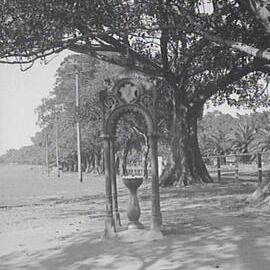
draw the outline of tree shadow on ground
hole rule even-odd
[[[158,269],[209,270],[213,269],[244,270],[264,270],[269,269],[270,261],[270,224],[269,217],[244,215],[240,214],[234,215],[225,211],[222,202],[228,201],[228,205],[233,205],[236,200],[231,200],[237,194],[245,195],[252,191],[252,185],[230,182],[225,184],[215,184],[203,187],[198,186],[184,189],[162,189],[163,233],[165,238],[155,241],[141,240],[130,242],[125,242],[118,239],[102,240],[103,220],[98,221],[98,226],[91,228],[90,222],[88,231],[68,237],[62,243],[43,250],[32,252],[25,250],[18,251],[0,257],[0,270],[20,270],[24,269],[31,270],[80,270],[123,269],[127,270]],[[141,191],[142,222],[149,228],[151,218],[151,211],[150,190]],[[127,198],[120,195],[120,202],[123,206]]]
[[[266,235],[261,226],[266,224],[260,224],[259,228],[253,221],[245,222],[240,218],[234,220],[226,218],[202,216],[187,220],[185,216],[183,218],[184,222],[178,223],[172,223],[166,222],[164,228],[164,239],[155,241],[144,241],[124,242],[117,239],[109,240],[101,240],[102,232],[96,233],[86,233],[71,239],[63,246],[50,249],[45,252],[39,252],[27,255],[27,260],[19,261],[18,259],[16,264],[8,264],[19,254],[10,254],[0,258],[1,262],[0,270],[22,269],[33,270],[70,269],[74,270],[99,269],[132,269],[140,270],[145,269],[149,270],[156,269],[182,269],[187,270],[208,269],[265,270],[269,268],[270,260],[269,255],[270,237]],[[267,233],[269,236],[269,229]]]

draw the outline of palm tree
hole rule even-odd
[[[263,128],[261,128],[258,133],[258,137],[256,139],[256,147],[259,151],[263,152],[268,151],[270,150],[270,125]]]
[[[225,132],[221,130],[217,130],[217,131],[209,136],[204,135],[203,133],[203,138],[201,138],[201,145],[203,152],[205,156],[218,155],[224,155],[228,153],[229,147],[230,146],[228,136]],[[221,159],[222,164],[226,164],[226,157],[225,157]]]
[[[218,155],[223,155],[227,153],[228,153],[229,146],[229,142],[228,135],[224,132],[220,130],[217,130],[215,133],[210,135],[207,141],[206,147],[210,150],[211,154]]]
[[[231,139],[231,148],[233,153],[248,153],[250,149],[252,143],[255,139],[255,137],[257,130],[256,124],[252,123],[253,122],[244,121],[242,124],[241,121],[235,129]],[[250,156],[243,156],[241,160],[244,162],[248,162],[250,160]]]

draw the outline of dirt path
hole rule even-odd
[[[245,196],[254,189],[254,183],[248,182],[235,183],[231,181],[226,183],[178,189],[161,189],[164,239],[155,241],[138,241],[128,242],[114,239],[109,241],[102,240],[103,231],[104,199],[102,194],[82,195],[72,199],[68,196],[45,201],[41,204],[26,205],[19,207],[0,208],[0,270],[6,270],[26,269],[31,270],[52,270],[68,269],[72,270],[95,269],[148,269],[165,269],[202,270],[217,269],[240,270],[270,270],[270,217],[265,213],[253,212],[243,209]],[[139,191],[142,212],[141,221],[149,230],[150,220],[150,184],[145,184]],[[125,213],[125,207],[127,199],[127,191],[120,186],[119,203],[123,225],[127,224]]]

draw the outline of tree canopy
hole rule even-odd
[[[232,91],[243,96],[250,95],[253,102],[260,96],[262,103],[264,91],[262,86],[260,92],[254,83],[253,91],[246,93],[247,80],[242,80],[244,87],[231,89],[230,85],[252,72],[252,80],[257,82],[262,75],[253,71],[269,73],[269,66],[267,62],[253,59],[240,52],[226,47],[226,42],[220,43],[211,42],[207,39],[207,34],[224,39],[235,40],[251,46],[265,49],[269,43],[269,34],[262,20],[258,20],[258,8],[255,1],[226,1],[188,1],[184,0],[172,1],[163,1],[159,0],[151,1],[93,1],[89,2],[73,0],[66,1],[62,0],[52,1],[10,0],[2,2],[0,9],[2,13],[1,20],[0,57],[3,62],[32,64],[34,60],[68,49],[87,54],[91,54],[98,58],[121,65],[132,65],[132,69],[137,69],[158,76],[162,76],[178,89],[178,94],[190,107],[197,103],[202,103],[217,93],[226,90],[222,95],[228,98]],[[108,51],[116,53],[108,55]]]
[[[163,182],[181,182],[186,184],[195,181],[210,181],[200,157],[196,135],[197,126],[196,122],[206,101],[213,97],[217,102],[228,101],[233,104],[269,105],[268,88],[263,85],[269,73],[269,60],[265,55],[269,46],[269,33],[265,17],[268,13],[267,1],[257,0],[243,1],[221,0],[204,1],[200,0],[190,1],[186,0],[120,1],[97,1],[60,0],[54,1],[11,0],[2,2],[0,6],[1,17],[0,57],[2,62],[25,64],[22,68],[28,68],[37,59],[43,59],[50,55],[66,49],[85,54],[89,54],[101,60],[135,69],[156,77],[166,80],[171,95],[172,103],[170,133],[170,146],[173,153],[171,158],[172,166],[168,168],[169,172]]]
[[[264,33],[269,36],[270,30],[269,21],[270,11],[268,0],[229,1],[231,0],[207,1],[198,0],[192,1],[135,1],[93,1],[86,3],[82,1],[71,0],[67,1],[62,0],[52,1],[31,1],[11,0],[13,1],[1,1],[1,25],[2,31],[1,45],[2,49],[1,57],[19,56],[24,57],[26,62],[65,48],[71,48],[73,44],[80,42],[87,43],[95,50],[112,50],[114,46],[107,38],[113,34],[118,37],[119,41],[124,41],[129,33],[138,33],[143,31],[142,36],[149,35],[153,32],[163,31],[170,32],[192,30],[195,34],[203,36],[209,40],[239,49],[242,47],[236,45],[243,43],[247,46],[260,45],[249,40],[244,40],[240,37],[233,39],[233,35],[224,34],[224,24],[229,24],[231,33],[244,30],[246,21],[241,14],[248,12],[249,17],[258,21],[261,27],[256,27],[257,35]],[[258,48],[262,50],[261,57],[269,45],[269,41]],[[238,20],[238,24],[234,24],[234,20]]]

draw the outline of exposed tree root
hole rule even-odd
[[[249,199],[247,199],[250,205],[258,207],[263,207],[268,205],[270,208],[270,173],[268,173],[264,179],[261,184],[259,184],[255,191],[247,198]]]

